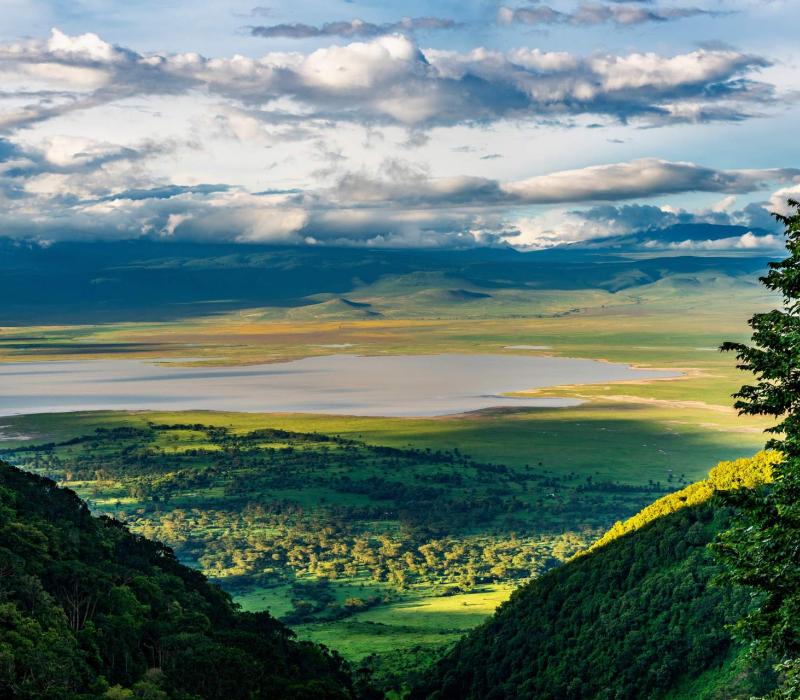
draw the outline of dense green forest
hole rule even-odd
[[[764,453],[753,459],[722,463],[710,473],[709,479],[663,498],[626,523],[617,525],[605,540],[590,553],[553,570],[515,592],[491,619],[464,638],[435,668],[414,692],[413,698],[495,700],[562,698],[566,700],[594,699],[691,698],[747,698],[769,690],[775,682],[767,665],[755,668],[732,639],[728,627],[747,613],[754,601],[746,589],[715,581],[722,568],[706,546],[730,525],[732,511],[714,495],[718,491],[753,486],[770,479],[773,465],[779,460],[775,453]]]
[[[318,698],[344,699],[359,697],[347,665],[338,655],[312,643],[296,641],[291,631],[267,613],[242,613],[221,589],[208,583],[203,575],[180,564],[168,547],[135,535],[113,518],[91,516],[85,504],[71,491],[57,487],[55,483],[0,462],[0,697],[63,700],[94,697],[160,700],[290,698],[311,700]]]

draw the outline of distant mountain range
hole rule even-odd
[[[424,249],[382,250],[358,248],[301,247],[138,240],[111,242],[59,242],[46,247],[0,239],[0,293],[4,301],[0,314],[1,324],[14,325],[139,320],[165,320],[254,307],[302,307],[320,302],[312,296],[326,294],[348,299],[339,305],[354,309],[360,300],[351,293],[384,279],[431,273],[430,289],[441,291],[438,299],[455,304],[488,299],[495,290],[559,290],[600,289],[616,291],[652,283],[675,274],[698,274],[709,271],[734,277],[753,276],[764,268],[769,252],[757,247],[730,250],[680,247],[686,241],[727,241],[750,235],[767,236],[766,232],[752,232],[742,227],[691,224],[627,236],[613,237],[541,251],[521,252],[507,246],[458,250]]]

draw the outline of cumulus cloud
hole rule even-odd
[[[659,23],[702,15],[715,15],[719,13],[695,7],[664,7],[633,5],[612,5],[592,3],[585,3],[572,10],[564,12],[547,5],[538,4],[514,8],[502,5],[498,10],[497,19],[500,24],[546,25],[561,24],[576,26],[591,26],[609,23],[622,27],[639,25],[647,23]]]
[[[147,154],[156,155],[169,146],[146,143],[124,146],[61,137],[44,141],[35,148],[0,138],[0,235],[34,240],[134,238],[138,237],[249,242],[318,243],[345,245],[414,246],[459,246],[498,240],[503,229],[501,213],[484,215],[459,210],[409,209],[385,200],[380,208],[340,207],[324,193],[290,190],[253,193],[224,184],[177,185],[160,181],[146,167]],[[403,178],[404,166],[399,163],[388,170],[394,177]]]
[[[170,154],[186,144],[170,140],[160,141],[146,140],[125,146],[82,138],[62,136],[44,138],[37,146],[19,144],[0,137],[0,205],[31,221],[42,220],[52,213],[62,216],[69,216],[73,206],[107,196],[109,192],[135,188],[144,189],[152,187],[154,179],[147,167],[147,162],[152,158]],[[0,226],[0,234],[6,233]]]
[[[551,123],[587,115],[647,125],[745,119],[776,103],[775,86],[754,79],[759,70],[771,64],[766,58],[729,49],[700,49],[671,57],[650,53],[576,55],[525,48],[501,52],[481,48],[463,52],[421,49],[410,37],[394,34],[303,53],[268,53],[261,57],[208,58],[195,53],[171,54],[143,54],[107,43],[95,34],[69,36],[54,29],[49,39],[0,45],[0,76],[7,88],[1,99],[9,105],[0,112],[0,131],[11,132],[49,119],[135,97],[203,93],[221,99],[233,107],[247,109],[252,117],[283,124],[320,120],[326,123],[394,124],[417,130],[435,126],[489,123],[504,119]]]
[[[84,175],[93,173],[113,163],[135,163],[175,151],[179,144],[174,141],[164,141],[146,140],[130,146],[123,146],[80,138],[59,135],[44,139],[36,148],[19,146],[6,139],[0,139],[0,172],[8,177],[21,178],[31,178],[41,174],[67,174]]]
[[[346,21],[336,21],[317,26],[300,23],[288,23],[265,26],[252,26],[248,28],[252,36],[267,38],[289,38],[296,39],[330,37],[355,38],[371,38],[394,33],[411,33],[421,30],[433,30],[452,29],[461,25],[452,19],[427,16],[415,18],[407,17],[395,22],[376,24],[357,19]]]
[[[780,189],[773,193],[769,200],[768,205],[771,211],[787,217],[795,212],[788,205],[788,200],[791,199],[796,201],[800,200],[800,182],[793,185]]]
[[[687,213],[652,206],[604,204],[582,211],[555,213],[534,219],[516,221],[517,212],[533,205],[620,201],[687,192],[709,192],[729,196],[796,184],[800,169],[720,170],[693,164],[647,159],[552,173],[518,181],[507,182],[472,176],[432,178],[425,167],[398,160],[385,160],[375,171],[339,171],[332,186],[315,190],[268,190],[258,193],[223,184],[179,185],[154,177],[147,167],[148,158],[168,151],[174,144],[142,143],[125,146],[64,137],[44,140],[36,148],[0,139],[0,232],[6,236],[47,240],[82,238],[126,238],[139,237],[378,246],[462,246],[512,241],[516,244],[548,245],[571,240],[581,240],[637,227],[653,229],[689,219]],[[727,222],[748,212],[735,211],[735,203],[725,199],[703,215],[707,221]]]

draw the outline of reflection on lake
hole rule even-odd
[[[493,407],[547,407],[577,405],[578,400],[551,398],[509,398],[499,394],[548,386],[676,376],[672,373],[654,370],[638,370],[622,365],[582,359],[530,356],[441,354],[433,355],[363,357],[351,354],[308,358],[290,362],[242,367],[178,367],[167,364],[156,365],[136,360],[99,360],[0,364],[0,415],[82,410],[131,409],[184,410],[191,409],[260,412],[304,412],[377,416],[438,416]]]

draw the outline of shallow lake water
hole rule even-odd
[[[333,355],[280,363],[240,367],[186,367],[133,360],[100,360],[0,363],[0,415],[87,410],[126,409],[184,410],[193,409],[256,412],[303,412],[373,416],[439,416],[494,407],[548,407],[576,405],[580,401],[557,398],[511,398],[500,394],[556,385],[676,376],[670,372],[634,369],[624,365],[590,360],[535,356],[441,354],[437,355],[383,356]]]

